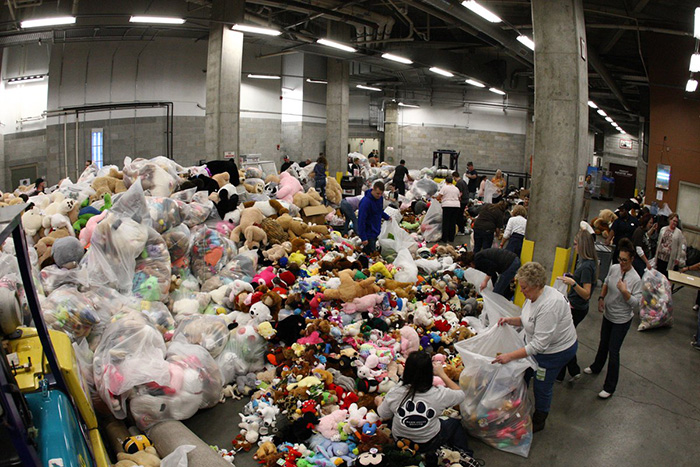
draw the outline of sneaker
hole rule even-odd
[[[604,390],[602,390],[602,391],[598,393],[598,397],[602,399],[607,399],[611,397],[612,395],[612,393],[610,393]]]
[[[556,383],[561,383],[559,384],[563,383],[564,380],[563,379],[559,379],[558,376],[555,380]]]
[[[581,373],[579,373],[571,377],[572,378],[568,381],[573,382],[578,381],[581,377]]]
[[[696,305],[693,306],[693,309],[694,311],[698,311],[700,308],[700,306],[696,304]]]
[[[583,370],[583,371],[585,374],[589,374],[589,375],[593,374],[592,368],[588,367]]]

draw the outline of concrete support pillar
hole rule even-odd
[[[549,272],[552,268],[556,247],[569,248],[579,227],[582,198],[582,188],[578,188],[578,175],[584,175],[587,159],[588,112],[587,108],[588,90],[584,16],[581,0],[532,0],[532,9],[535,49],[535,106],[534,153],[532,187],[526,237],[535,242],[534,260],[540,262]]]
[[[639,123],[638,146],[636,182],[636,188],[638,193],[646,189],[646,181],[648,166],[648,147],[644,143],[646,135],[645,132],[645,122],[643,117],[640,117]]]
[[[399,117],[399,108],[397,102],[388,102],[385,104],[384,115],[384,145],[383,150],[384,156],[384,160],[391,165],[397,165],[402,158],[398,147],[399,143],[399,129],[398,125]]]
[[[216,0],[213,5],[212,18],[216,20],[210,28],[208,47],[206,87],[205,150],[209,160],[222,159],[225,152],[234,152],[237,157],[239,153],[239,134],[240,92],[243,48],[243,33],[231,30],[230,25],[217,22],[234,23],[243,18],[244,0]]]
[[[327,114],[326,121],[326,157],[328,161],[328,172],[333,177],[337,171],[345,172],[347,167],[349,123],[349,63],[344,60],[329,58],[327,62],[327,79],[326,110]]]

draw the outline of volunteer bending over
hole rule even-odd
[[[506,364],[511,361],[532,356],[538,363],[534,384],[535,410],[533,417],[533,432],[541,431],[545,426],[545,422],[550,410],[554,382],[561,369],[577,354],[577,335],[573,322],[569,304],[564,296],[552,287],[546,285],[546,271],[540,263],[528,262],[519,269],[516,276],[523,294],[527,299],[522,308],[521,316],[504,318],[499,319],[499,325],[523,326],[526,336],[526,346],[513,352],[498,355],[492,363]],[[525,372],[528,379],[532,376],[531,372]]]

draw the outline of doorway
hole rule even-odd
[[[610,171],[615,181],[614,195],[617,197],[630,198],[634,196],[636,184],[636,167],[610,163]]]
[[[377,138],[349,138],[348,140],[350,152],[356,152],[360,153],[364,155],[368,155],[371,151],[376,149],[380,153],[380,140]]]
[[[34,183],[38,176],[37,164],[30,164],[26,165],[12,167],[10,168],[11,178],[11,187],[5,187],[8,189],[5,191],[10,191],[15,189],[20,186],[20,182],[24,181],[24,184],[28,185]],[[25,180],[29,180],[28,184]]]

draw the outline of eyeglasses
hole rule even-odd
[[[625,258],[621,256],[618,257],[620,263],[627,263],[631,261],[631,259],[629,258]]]

